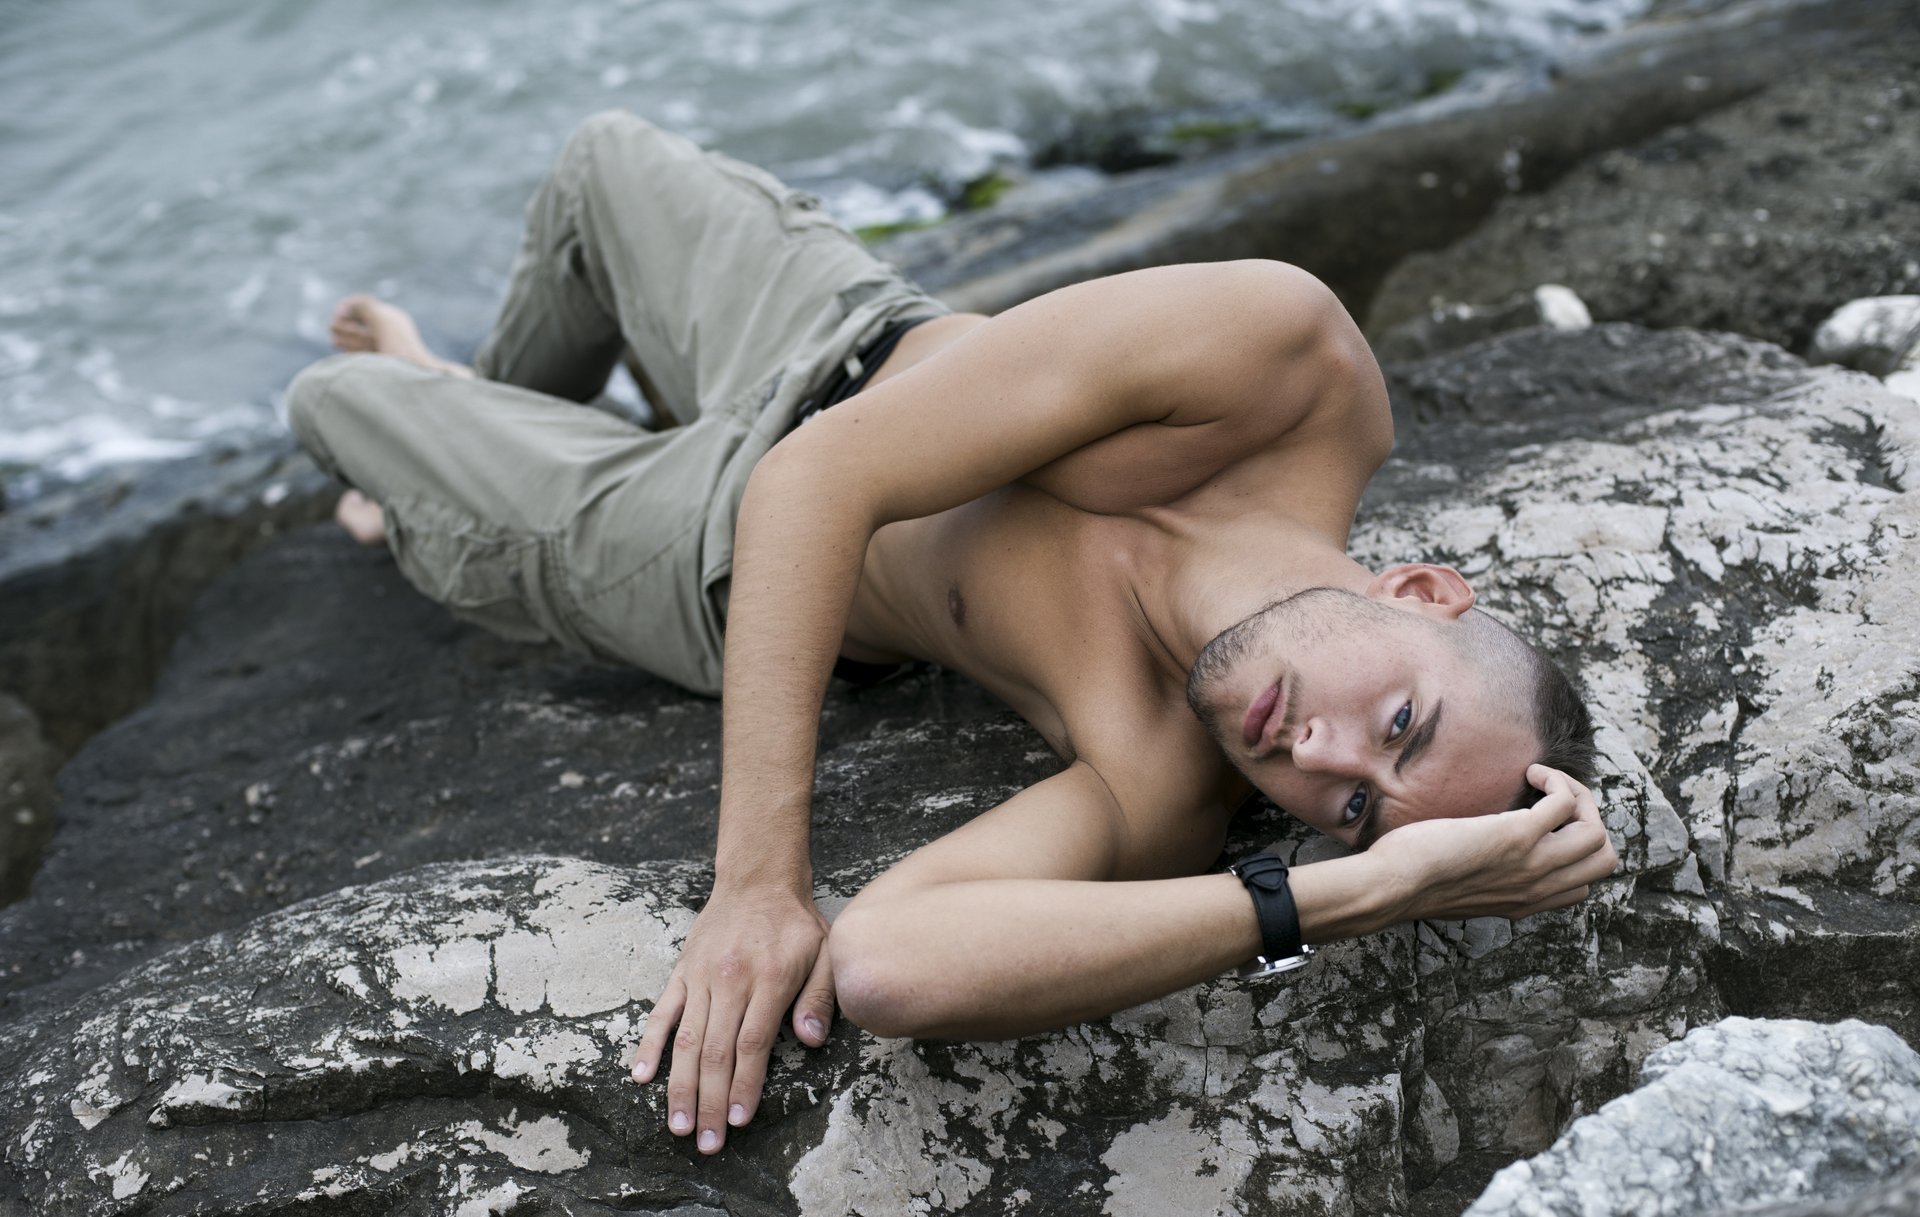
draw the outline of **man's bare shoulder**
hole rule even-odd
[[[1075,285],[1036,300],[1081,333],[1106,332],[1112,346],[1094,365],[1103,393],[1144,403],[1111,421],[1105,432],[1023,475],[1021,481],[1085,511],[1108,514],[1171,506],[1190,496],[1270,499],[1262,490],[1286,485],[1299,502],[1312,502],[1315,523],[1352,513],[1361,488],[1392,447],[1392,426],[1383,381],[1360,331],[1329,289],[1312,275],[1284,263],[1247,260],[1150,268]]]

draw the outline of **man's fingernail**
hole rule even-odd
[[[669,1123],[672,1130],[676,1133],[683,1134],[690,1131],[692,1123],[690,1115],[683,1111],[676,1111],[671,1114]]]
[[[720,1136],[718,1132],[710,1129],[702,1132],[698,1139],[699,1148],[704,1152],[710,1152],[718,1148],[720,1144]]]
[[[747,1112],[742,1104],[734,1104],[729,1107],[728,1120],[730,1124],[737,1127],[743,1125],[747,1120]]]
[[[636,1062],[632,1069],[632,1075],[635,1081],[646,1082],[651,1075],[651,1065],[645,1062]]]
[[[825,1026],[819,1017],[814,1015],[809,1015],[804,1018],[803,1023],[805,1031],[811,1036],[818,1039],[824,1039],[826,1032]]]

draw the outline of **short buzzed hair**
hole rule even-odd
[[[1595,777],[1597,754],[1594,723],[1586,704],[1570,678],[1541,648],[1482,610],[1470,609],[1459,621],[1466,631],[1466,646],[1473,660],[1498,673],[1508,682],[1510,695],[1530,708],[1531,720],[1541,748],[1534,762],[1559,770],[1581,784],[1591,786]],[[1544,794],[1523,780],[1512,806],[1532,807]]]

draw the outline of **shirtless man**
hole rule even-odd
[[[994,317],[952,313],[873,258],[800,191],[620,113],[588,120],[537,195],[499,324],[468,370],[433,356],[400,310],[365,296],[342,302],[333,336],[345,351],[304,372],[288,392],[291,422],[311,452],[353,484],[340,517],[362,540],[386,540],[412,582],[465,616],[515,637],[548,638],[724,696],[723,769],[714,887],[638,1045],[632,1076],[649,1082],[669,1055],[668,1126],[710,1154],[753,1115],[782,1018],[807,1045],[824,1043],[835,1006],[877,1034],[1007,1038],[1114,1012],[1273,952],[1250,886],[1214,865],[1233,809],[1254,790],[1357,852],[1291,870],[1300,939],[1321,943],[1424,917],[1520,916],[1577,902],[1616,862],[1590,793],[1591,725],[1563,675],[1483,612],[1457,571],[1421,563],[1368,572],[1344,552],[1359,496],[1393,444],[1385,385],[1361,335],[1329,290],[1298,268],[1262,261],[1159,267],[1060,289]],[[917,852],[862,891],[830,929],[815,907],[807,838],[818,716],[836,660],[885,665],[914,657],[962,671],[1016,708],[1064,761],[1062,770]],[[586,407],[622,355],[675,426],[650,432]]]

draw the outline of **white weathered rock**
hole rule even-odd
[[[1854,1021],[1825,1025],[1801,1021],[1730,1018],[1692,1032],[1646,1059],[1639,1088],[1575,1122],[1549,1151],[1501,1171],[1464,1217],[1692,1217],[1770,1201],[1835,1198],[1862,1189],[1920,1159],[1920,1055],[1890,1030]]]
[[[1544,284],[1535,288],[1531,294],[1538,311],[1540,323],[1557,330],[1570,331],[1587,328],[1594,322],[1586,304],[1573,289],[1561,284]]]
[[[1816,330],[1809,353],[1810,362],[1839,364],[1885,378],[1904,366],[1920,343],[1920,294],[1862,298],[1848,303],[1829,315]]]
[[[1886,377],[1884,382],[1888,390],[1916,403],[1920,403],[1920,366],[1914,366],[1911,362]]]

